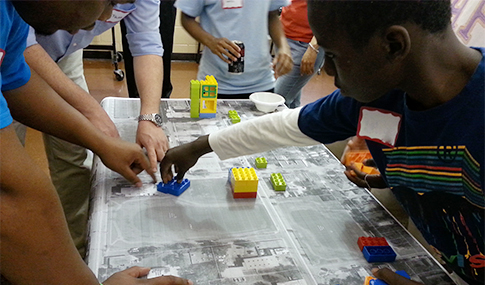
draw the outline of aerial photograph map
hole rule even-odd
[[[345,177],[343,164],[323,145],[305,147],[290,147],[222,161],[213,153],[206,154],[183,176],[190,181],[190,187],[179,196],[159,192],[151,177],[144,172],[139,175],[144,183],[143,187],[137,189],[118,174],[106,168],[99,159],[95,157],[90,219],[88,264],[100,280],[104,280],[115,272],[134,266],[145,266],[152,268],[147,278],[165,275],[175,275],[190,279],[196,284],[214,285],[219,284],[291,285],[310,284],[362,284],[374,267],[386,266],[394,270],[405,270],[414,280],[429,284],[454,284],[443,269],[425,250],[381,205],[367,190],[356,186]],[[162,100],[160,113],[163,118],[163,127],[171,147],[192,141],[200,136],[233,125],[227,113],[235,109],[243,122],[265,114],[258,111],[250,100],[218,100],[216,118],[202,119],[190,118],[190,99]],[[134,142],[140,105],[138,100],[125,98],[107,98],[101,103],[117,126],[122,138]],[[257,198],[233,199],[230,181],[230,168],[254,168],[258,177]],[[358,237],[385,237],[397,256],[395,261],[387,263],[368,263],[357,243]],[[270,178],[272,173],[281,173],[286,183],[286,191],[274,191]],[[259,156],[267,159],[267,168],[257,168],[255,162]],[[284,107],[280,106],[277,111],[283,111]]]

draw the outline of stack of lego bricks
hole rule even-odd
[[[259,181],[254,168],[230,168],[230,182],[232,190],[233,196],[235,199],[242,198],[256,198],[257,194],[258,182]]]
[[[358,237],[358,245],[364,256],[368,262],[393,262],[396,258],[396,254],[393,250],[389,245],[387,241],[384,237]]]

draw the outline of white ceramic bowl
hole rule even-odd
[[[285,100],[281,95],[269,92],[258,92],[251,94],[249,97],[250,100],[255,103],[257,109],[262,112],[269,113],[267,112],[272,112],[280,105],[284,104]]]

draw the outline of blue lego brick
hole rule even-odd
[[[190,181],[188,179],[184,179],[181,183],[177,183],[176,179],[174,177],[174,179],[167,183],[160,182],[157,186],[157,190],[160,192],[169,194],[177,196],[181,195],[190,185]]]
[[[216,117],[216,113],[199,113],[199,118],[214,118]]]
[[[390,246],[365,246],[363,249],[363,254],[367,261],[370,262],[391,262],[395,260],[396,258],[396,254]]]
[[[368,285],[389,285],[389,284],[382,280],[378,279],[375,278],[375,279],[369,281]],[[410,277],[404,270],[401,270],[394,272],[408,279],[410,279]]]

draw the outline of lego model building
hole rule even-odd
[[[207,75],[205,80],[191,80],[190,84],[191,114],[191,118],[214,118],[216,115],[218,84],[215,78],[211,75]]]
[[[258,182],[258,178],[254,169],[255,168],[230,168],[230,181],[234,199],[241,198],[256,198],[257,194]]]

